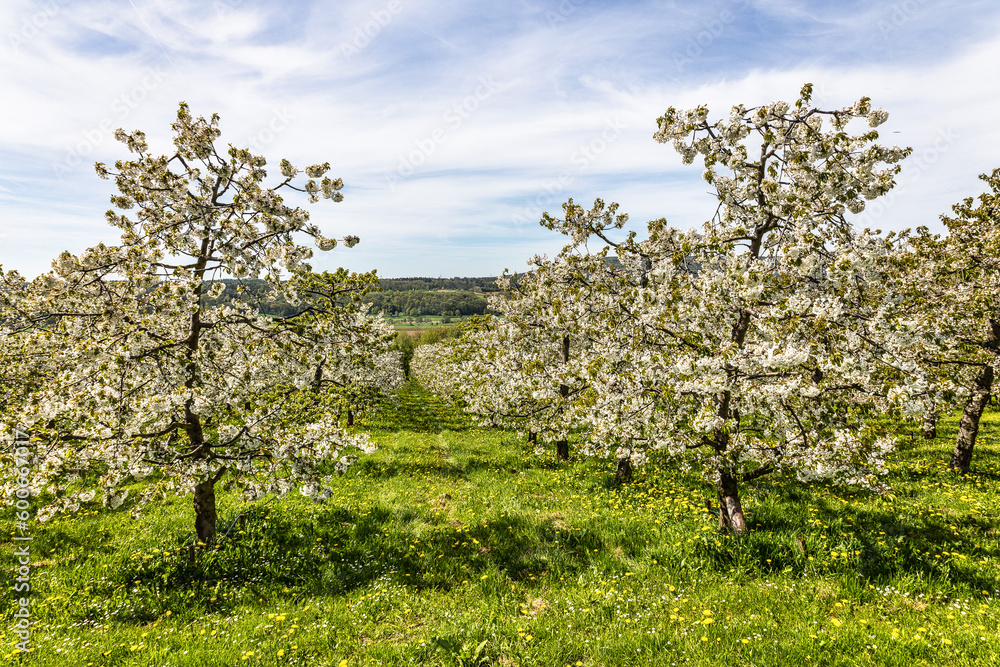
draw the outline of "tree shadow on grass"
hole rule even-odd
[[[371,411],[360,416],[358,423],[361,427],[384,433],[396,433],[406,431],[417,433],[438,433],[444,430],[462,432],[476,428],[474,420],[454,406],[445,403],[434,395],[424,391],[408,388],[399,393],[398,400],[384,402]]]
[[[425,461],[414,463],[395,459],[386,461],[368,460],[360,460],[353,465],[351,473],[368,479],[387,479],[399,476],[418,477],[435,476],[451,481],[465,479],[478,472],[486,472],[509,467],[509,462],[473,458],[467,461],[461,462],[445,459],[437,462]]]
[[[547,574],[571,575],[592,566],[592,555],[605,547],[594,531],[577,532],[550,519],[503,515],[487,524],[467,525],[443,515],[377,505],[361,511],[340,507],[320,508],[313,517],[278,508],[256,508],[244,514],[234,530],[214,548],[198,550],[192,562],[187,550],[165,549],[155,558],[128,559],[107,573],[107,593],[128,590],[128,610],[116,622],[145,624],[163,615],[164,600],[175,594],[213,596],[212,611],[220,611],[225,604],[219,591],[247,591],[262,599],[277,596],[345,595],[381,580],[415,589],[449,590],[465,583],[498,576],[502,579],[540,585]]]
[[[748,563],[756,558],[766,572],[790,568],[794,571],[805,571],[809,555],[815,556],[813,562],[827,560],[824,566],[829,572],[855,572],[870,583],[888,583],[903,577],[936,581],[972,592],[997,589],[1000,582],[983,569],[975,566],[973,558],[997,558],[999,554],[983,552],[978,538],[992,528],[990,521],[977,516],[963,515],[947,520],[927,514],[901,514],[898,506],[890,501],[878,507],[838,503],[822,497],[809,498],[816,511],[812,516],[820,522],[826,539],[820,540],[809,534],[807,518],[795,490],[781,496],[773,496],[754,510],[751,539],[716,555],[710,548],[704,556],[721,568]]]

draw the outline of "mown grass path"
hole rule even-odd
[[[4,611],[0,664],[180,666],[237,665],[791,665],[999,665],[997,599],[1000,595],[1000,548],[996,512],[1000,431],[997,412],[987,414],[972,475],[962,480],[945,470],[955,423],[944,423],[939,440],[928,442],[904,434],[888,497],[787,479],[768,479],[745,490],[752,535],[740,540],[719,533],[705,503],[712,489],[668,460],[653,459],[628,486],[613,484],[613,462],[575,459],[564,465],[534,454],[514,434],[477,428],[467,417],[413,384],[392,404],[359,420],[381,449],[358,462],[337,484],[337,495],[322,507],[296,495],[247,506],[227,493],[220,496],[221,525],[229,534],[214,550],[189,563],[190,497],[164,499],[133,520],[127,504],[118,510],[91,509],[35,527],[33,653],[26,659],[13,654],[10,609]],[[1,566],[12,574],[15,566],[9,542]]]

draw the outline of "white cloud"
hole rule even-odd
[[[706,103],[720,115],[734,103],[754,104],[794,97],[804,81],[816,83],[818,103],[841,107],[866,94],[892,114],[881,130],[883,141],[915,147],[896,195],[863,221],[885,228],[934,224],[953,202],[982,190],[975,176],[996,167],[994,109],[1000,86],[991,69],[1000,56],[996,27],[1000,9],[985,3],[849,3],[830,8],[785,0],[686,4],[638,3],[626,5],[580,0],[483,8],[465,3],[394,0],[343,3],[334,14],[323,3],[282,5],[244,0],[210,3],[134,0],[136,9],[105,1],[52,3],[58,9],[33,31],[23,32],[39,6],[25,2],[0,8],[6,122],[0,124],[0,263],[30,274],[42,271],[63,248],[77,251],[113,236],[102,220],[112,186],[94,176],[91,164],[127,156],[109,134],[116,127],[145,130],[154,149],[167,152],[177,101],[187,100],[196,114],[220,113],[224,140],[253,146],[274,162],[284,156],[301,165],[328,160],[346,184],[343,204],[314,207],[314,218],[333,234],[355,233],[363,238],[358,249],[334,251],[316,264],[342,262],[354,269],[378,268],[382,275],[489,274],[507,267],[518,270],[533,252],[558,250],[563,240],[536,226],[540,210],[558,211],[564,199],[620,201],[635,227],[660,216],[683,227],[698,224],[715,210],[695,167],[683,167],[670,148],[652,141],[656,118],[668,107]]]

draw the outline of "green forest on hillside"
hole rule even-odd
[[[365,295],[363,301],[371,304],[371,314],[383,313],[388,316],[458,316],[481,315],[487,313],[487,302],[482,293],[497,291],[494,278],[457,278],[453,279],[408,278],[404,279],[378,279],[378,285],[381,291],[375,291]],[[227,289],[219,296],[214,298],[207,295],[203,297],[207,306],[211,307],[237,300],[254,305],[262,313],[276,317],[290,316],[301,310],[275,294],[271,286],[264,280],[245,280],[225,279],[220,281]]]

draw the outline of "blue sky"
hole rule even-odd
[[[111,135],[117,127],[145,130],[152,149],[167,153],[178,101],[187,101],[196,115],[220,114],[224,142],[253,148],[274,165],[285,156],[298,166],[327,161],[345,184],[345,202],[312,205],[312,217],[330,236],[359,235],[360,245],[316,254],[314,268],[378,269],[380,276],[481,276],[522,269],[531,254],[559,251],[563,238],[537,225],[542,211],[557,213],[568,196],[585,204],[597,197],[620,203],[635,229],[660,216],[683,228],[701,224],[716,209],[696,165],[684,167],[670,147],[652,141],[656,118],[669,106],[684,107],[705,103],[719,116],[732,105],[794,99],[803,82],[813,82],[820,107],[841,107],[866,94],[891,114],[880,130],[883,142],[914,147],[894,194],[859,216],[858,225],[894,229],[924,225],[943,230],[937,218],[959,200],[983,191],[975,176],[999,166],[1000,4],[983,0],[814,1],[748,0],[605,2],[594,0],[529,0],[499,3],[415,0],[265,2],[261,0],[8,0],[0,10],[0,265],[36,276],[64,249],[76,252],[117,237],[103,221],[113,183],[96,178],[92,165],[128,156]]]

